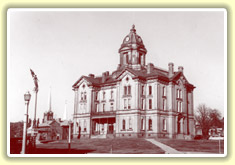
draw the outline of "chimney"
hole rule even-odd
[[[94,78],[95,77],[94,74],[89,74],[89,78],[90,77]]]
[[[172,62],[168,64],[168,67],[169,77],[172,77],[174,74],[174,64]]]
[[[178,69],[178,71],[183,73],[183,68],[184,70],[183,66],[179,66]]]
[[[104,83],[106,79],[106,73],[108,72],[103,72],[102,75],[102,83]]]
[[[148,63],[147,68],[147,74],[149,74],[153,71],[154,67],[155,66],[151,63]]]
[[[110,76],[109,75],[109,71],[106,71],[106,77]]]

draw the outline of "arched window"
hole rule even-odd
[[[122,129],[125,130],[126,128],[126,123],[124,119],[123,118],[122,125]]]
[[[152,119],[149,119],[149,130],[152,130]]]

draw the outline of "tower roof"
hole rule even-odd
[[[143,43],[143,42],[142,38],[138,35],[136,33],[135,25],[132,25],[132,28],[130,29],[130,33],[125,37],[122,44],[121,45],[121,49],[120,47],[119,52],[132,49],[133,50],[141,50],[146,53],[147,51]]]

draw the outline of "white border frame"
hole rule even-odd
[[[7,82],[10,82],[9,72],[10,66],[10,20],[10,12],[13,11],[71,11],[78,11],[82,12],[93,11],[107,11],[105,12],[114,11],[121,11],[119,12],[128,11],[134,11],[138,12],[149,11],[155,12],[162,11],[173,11],[171,12],[182,11],[187,12],[194,11],[192,12],[199,11],[209,11],[207,12],[216,11],[224,11],[224,124],[225,122],[224,129],[224,154],[23,154],[10,154],[10,115],[8,110],[7,113],[7,155],[10,157],[226,157],[227,155],[227,10],[224,8],[70,8],[32,8],[10,8],[7,12]],[[7,95],[7,107],[10,107],[9,99],[9,95]],[[11,86],[7,85],[7,90],[8,92]]]

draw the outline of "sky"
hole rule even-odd
[[[67,113],[68,119],[72,119],[72,115],[74,110],[74,93],[71,86],[83,75],[87,75],[92,73],[97,76],[106,71],[114,71],[117,67],[119,63],[119,55],[118,51],[124,38],[130,31],[133,24],[135,24],[137,34],[140,35],[148,52],[146,56],[146,63],[152,62],[155,66],[162,68],[168,69],[168,63],[173,61],[175,71],[177,71],[179,66],[184,66],[184,74],[189,82],[195,86],[194,95],[194,109],[196,110],[199,104],[206,104],[209,108],[217,109],[223,114],[227,110],[224,102],[226,82],[225,78],[226,68],[224,40],[224,11],[218,11],[113,11],[76,11],[72,10],[62,11],[53,11],[25,10],[8,10],[8,17],[7,38],[8,42],[7,59],[8,64],[7,75],[7,87],[8,117],[11,122],[23,120],[25,111],[24,94],[28,91],[32,94],[29,106],[29,117],[33,119],[35,104],[34,82],[30,73],[30,68],[34,71],[39,80],[39,88],[37,104],[37,118],[42,119],[44,112],[48,111],[49,107],[49,94],[51,88],[51,106],[56,118],[63,118],[65,106],[65,102],[67,102]]]

